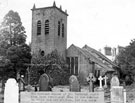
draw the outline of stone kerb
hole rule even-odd
[[[21,92],[20,95],[21,99],[20,97],[20,103],[104,103],[104,92]]]

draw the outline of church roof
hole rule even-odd
[[[100,52],[92,48],[87,45],[86,45],[82,48],[85,49],[92,53],[93,55],[97,56],[97,57],[102,59],[103,60],[104,60],[110,64],[115,67],[116,67],[118,66],[114,63],[104,55]]]
[[[75,47],[78,51],[82,53],[85,57],[86,58],[90,61],[95,63],[102,67],[104,70],[105,71],[116,71],[110,67],[106,65],[98,58],[94,55],[92,54],[94,53],[92,53],[87,50],[83,48],[80,48],[72,44],[71,46]]]

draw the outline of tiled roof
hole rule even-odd
[[[100,66],[105,70],[103,71],[113,71],[115,70],[110,67],[106,65],[98,58],[90,52],[88,50],[84,49],[82,49],[74,45],[71,46],[73,46],[80,52],[85,56],[85,58],[89,59],[88,60],[93,62]]]
[[[87,50],[96,56],[99,56],[97,57],[101,58],[110,64],[115,67],[116,67],[118,66],[114,63],[104,55],[100,52],[86,45],[82,48]]]

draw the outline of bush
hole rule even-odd
[[[31,72],[31,78],[30,83],[33,84],[36,82],[37,84],[40,76],[40,71],[44,71],[46,74],[50,75],[53,79],[53,84],[56,85],[63,85],[68,84],[69,74],[68,66],[67,65],[65,60],[58,54],[57,50],[56,50],[51,53],[45,56],[39,56],[41,55],[35,56],[33,56],[32,61],[33,65],[34,64],[31,68],[30,70]]]

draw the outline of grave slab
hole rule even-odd
[[[20,97],[21,97],[20,99],[20,103],[104,103],[104,92],[21,92]]]

